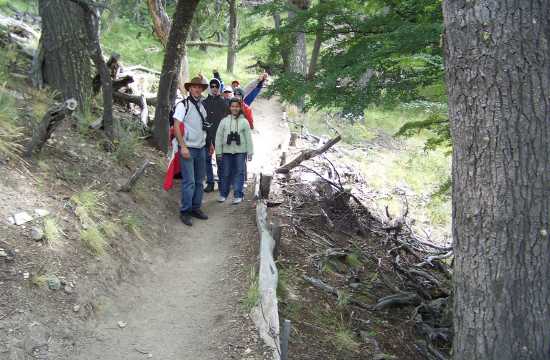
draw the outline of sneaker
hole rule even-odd
[[[192,221],[191,214],[188,212],[184,213],[180,213],[180,219],[184,224],[188,226],[192,226]]]
[[[204,192],[209,193],[214,191],[214,184],[212,183],[208,183],[206,187],[204,188]]]
[[[234,198],[233,202],[231,203],[234,205],[240,204],[243,200],[243,198],[241,197],[237,198]]]
[[[226,201],[226,197],[220,196],[219,196],[217,201],[220,203],[224,203]]]
[[[207,220],[208,218],[208,217],[203,211],[199,209],[194,209],[196,210],[192,210],[190,214],[191,216],[202,220]]]

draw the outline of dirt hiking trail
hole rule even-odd
[[[254,205],[250,195],[241,206],[233,206],[229,201],[223,205],[216,202],[217,193],[205,194],[203,209],[211,218],[206,221],[195,220],[192,227],[184,226],[177,217],[177,205],[179,197],[179,181],[171,192],[174,198],[174,216],[168,219],[166,225],[166,248],[155,251],[148,264],[151,270],[114,291],[114,295],[101,306],[89,335],[79,340],[74,360],[117,360],[150,358],[167,360],[206,359],[222,359],[224,349],[240,339],[234,339],[234,310],[243,296],[243,285],[234,272],[247,271],[240,258],[242,248],[256,241],[255,224],[252,209]],[[264,165],[277,162],[276,155],[279,144],[287,137],[288,129],[281,125],[282,113],[280,105],[275,101],[258,99],[253,106],[257,131],[254,135],[255,159],[249,166],[249,177]]]

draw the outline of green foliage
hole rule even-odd
[[[59,228],[59,225],[56,219],[52,217],[49,217],[44,220],[44,234],[46,241],[51,248],[54,248],[60,245],[61,239],[61,232]]]
[[[4,87],[0,86],[0,157],[16,159],[20,157],[22,149],[20,142],[24,138],[23,129],[17,125],[18,114],[15,99],[8,93]]]
[[[74,195],[69,200],[76,206],[75,213],[84,225],[94,225],[101,219],[105,206],[104,202],[105,194],[100,191],[88,189]]]
[[[314,4],[307,10],[298,11],[295,18],[282,18],[282,25],[279,31],[266,27],[257,29],[242,41],[245,47],[260,38],[268,38],[271,46],[268,58],[273,64],[273,59],[280,59],[280,51],[288,48],[294,44],[291,34],[303,27],[307,35],[312,35],[321,32],[325,41],[315,77],[306,83],[302,75],[281,72],[272,90],[281,95],[284,100],[294,102],[305,94],[308,107],[337,108],[359,116],[370,103],[388,106],[421,98],[429,86],[441,83],[443,76],[443,63],[441,45],[442,23],[441,0],[370,1],[352,0],[344,2],[336,0],[328,0]],[[276,1],[262,7],[258,11],[264,14],[280,13],[289,9],[284,1]],[[276,61],[274,68],[283,69],[281,61]]]
[[[136,152],[140,143],[138,136],[134,132],[130,131],[123,131],[120,135],[119,141],[113,154],[117,162],[123,165],[129,164],[136,156]]]
[[[255,270],[255,266],[251,266],[249,280],[250,282],[249,287],[245,296],[241,301],[242,305],[246,311],[250,311],[259,303],[260,299],[259,280]]]
[[[451,146],[451,137],[449,123],[447,114],[439,112],[432,112],[425,120],[406,122],[395,134],[395,136],[400,136],[411,137],[423,131],[426,131],[430,134],[425,143],[425,150],[433,150],[439,147],[446,149],[449,153]]]
[[[358,350],[360,345],[358,341],[357,342],[353,333],[350,329],[345,328],[341,328],[336,331],[332,340],[334,345],[338,350],[343,351],[354,352]]]

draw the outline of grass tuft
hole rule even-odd
[[[102,213],[106,206],[103,201],[106,195],[103,192],[95,190],[86,190],[72,196],[70,199],[72,203],[76,205],[75,213],[80,219],[82,223],[94,225],[96,220],[101,218]]]
[[[58,223],[56,219],[52,217],[49,217],[44,220],[44,234],[46,241],[51,248],[57,248],[61,243],[61,232]]]
[[[31,281],[32,284],[38,287],[43,287],[47,284],[48,280],[48,276],[43,274],[36,274],[32,276]]]
[[[138,136],[132,131],[122,132],[119,141],[113,154],[117,162],[122,165],[126,165],[130,164],[131,160],[135,159],[137,150],[140,143]]]
[[[245,310],[249,312],[256,306],[259,304],[260,298],[259,284],[258,279],[258,275],[256,274],[255,267],[251,265],[250,276],[250,285],[245,296],[242,301],[242,304]]]
[[[96,225],[83,230],[80,233],[81,240],[83,243],[94,255],[101,256],[105,254],[105,251],[108,244],[106,240],[101,232]]]
[[[346,328],[341,328],[336,331],[332,340],[335,347],[340,351],[344,351],[353,352],[357,351],[360,345],[355,339],[355,337],[352,331]]]

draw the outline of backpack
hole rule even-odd
[[[173,127],[174,123],[174,117],[176,108],[178,104],[183,103],[185,108],[185,112],[184,117],[186,116],[189,110],[188,101],[187,97],[186,99],[185,97],[184,99],[176,103],[171,109],[169,113],[169,121],[170,127]]]

